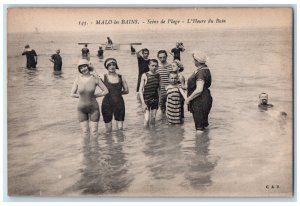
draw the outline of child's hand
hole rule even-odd
[[[185,101],[185,102],[188,106],[190,102],[190,98],[187,98]]]
[[[147,109],[147,105],[144,103],[142,103],[142,107],[143,111],[146,111]]]

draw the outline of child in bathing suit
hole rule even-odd
[[[160,76],[157,72],[158,66],[158,61],[155,59],[150,59],[148,66],[150,71],[142,75],[141,80],[140,91],[139,89],[142,105],[143,111],[145,111],[144,122],[144,126],[152,125],[154,125],[157,111],[159,103],[159,98],[160,80]]]
[[[170,72],[169,77],[169,84],[166,88],[167,93],[166,110],[166,114],[168,122],[168,123],[173,124],[181,124],[183,123],[181,115],[181,101],[182,95],[185,99],[186,97],[186,95],[178,83],[178,76],[177,72]]]

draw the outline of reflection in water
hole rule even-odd
[[[155,130],[151,130],[148,137],[146,138],[145,147],[144,151],[145,155],[149,157],[149,161],[147,166],[150,170],[154,179],[170,179],[175,178],[176,174],[181,173],[182,165],[177,163],[181,159],[180,150],[180,143],[183,139],[183,134],[184,130],[178,125],[174,126],[170,125],[165,128],[160,127]]]
[[[39,75],[39,71],[37,69],[33,69],[23,68],[24,72],[24,79],[28,80],[28,82],[33,82],[34,79]]]
[[[82,194],[93,194],[116,193],[124,191],[129,185],[133,178],[128,177],[127,172],[128,172],[126,163],[127,161],[123,152],[123,145],[125,138],[122,132],[118,133],[105,134],[99,145],[99,138],[92,138],[92,137],[84,139],[84,144],[83,151],[84,155],[83,166],[86,166],[82,171],[81,179],[73,186],[75,190],[77,189],[82,190]]]
[[[52,73],[54,77],[58,79],[63,78],[62,73],[63,75],[62,71],[53,71],[53,73]]]
[[[217,163],[217,161],[210,158],[209,157],[209,147],[210,141],[209,134],[209,130],[210,129],[206,130],[201,134],[197,134],[195,137],[194,155],[190,156],[188,161],[190,162],[189,167],[185,174],[185,178],[189,181],[191,186],[196,189],[200,189],[204,187],[204,186],[208,186],[212,185],[211,174],[215,167]]]

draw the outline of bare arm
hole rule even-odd
[[[204,85],[204,81],[202,80],[197,80],[196,84],[196,88],[192,94],[186,99],[186,104],[189,104],[190,102],[191,101],[202,93]]]
[[[79,78],[76,78],[73,84],[71,91],[71,97],[75,98],[79,98],[79,96],[77,92],[78,88],[78,81],[77,83],[78,79]]]
[[[173,53],[171,52],[167,52],[173,57],[174,57]]]
[[[143,49],[139,50],[136,54],[138,58],[139,57],[141,56],[140,52],[141,53]]]
[[[185,80],[184,76],[183,75],[179,75],[179,79],[181,86],[182,89],[186,89]]]
[[[185,101],[187,98],[187,96],[183,89],[180,87],[179,86],[179,90]]]
[[[128,84],[127,83],[124,77],[122,77],[122,84],[123,88],[122,95],[128,94],[129,92]]]
[[[182,44],[180,47],[182,52],[186,51],[185,50],[184,46]]]
[[[53,54],[51,57],[51,59],[48,59],[53,63],[55,63],[53,58]]]
[[[146,74],[144,73],[141,78],[141,82],[139,90],[140,97],[142,104],[143,111],[147,110],[147,105],[145,103],[143,95],[144,91],[145,84],[146,78]]]
[[[95,77],[97,81],[97,85],[102,91],[102,92],[95,94],[96,99],[97,97],[101,97],[107,95],[109,92],[107,88],[103,82],[100,78],[101,77]]]
[[[36,64],[38,60],[38,56],[36,52],[34,51],[36,50],[31,50],[34,52],[35,62]]]

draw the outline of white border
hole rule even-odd
[[[166,4],[171,3],[176,6],[200,6],[203,4],[216,7],[219,6],[233,7],[240,6],[242,7],[247,6],[260,6],[281,6],[277,4],[288,5],[286,4],[297,6],[297,1],[293,0],[251,0],[253,1],[245,0],[242,4],[240,0],[225,1],[217,0],[206,1],[196,0],[185,0],[183,5],[179,0],[175,0],[168,2],[161,0],[152,0],[151,4],[166,6]],[[271,202],[254,198],[237,198],[225,199],[211,198],[207,200],[211,202],[202,202],[201,198],[197,198],[199,202],[192,202],[184,203],[184,199],[180,199],[178,203],[178,198],[172,199],[164,198],[160,204],[166,204],[166,202],[173,202],[167,204],[177,205],[181,204],[196,205],[212,205],[221,204],[226,206],[229,205],[240,205],[240,200],[243,205],[283,205],[296,205],[297,201],[293,202],[281,202],[280,199],[276,199],[272,198]],[[120,0],[106,0],[102,1],[90,0],[84,0],[85,4],[75,3],[74,1],[66,0],[52,0],[50,4],[55,4],[55,8],[60,5],[64,7],[72,6],[76,7],[93,6],[108,6],[104,4],[119,6],[117,5],[137,7],[135,5],[142,6],[150,2],[132,1],[126,1],[126,4]],[[6,42],[4,42],[6,34],[6,30],[4,28],[5,20],[3,15],[1,15],[0,19],[3,29],[1,33],[1,50],[0,61],[2,66],[3,72],[0,72],[0,78],[3,82],[6,74],[5,70],[7,66],[3,63],[6,47]],[[6,123],[6,110],[2,107],[6,106],[6,86],[4,82],[0,85],[0,89],[2,92],[0,96],[0,112],[2,116],[0,120],[0,131],[2,135],[5,121]],[[4,0],[1,6],[1,9],[4,13],[4,5],[23,6],[46,6],[52,6],[48,4],[41,5],[37,5],[44,2],[36,0],[25,1],[17,0]],[[25,202],[3,202],[3,187],[0,186],[1,198],[2,196],[0,205],[40,205],[42,202],[36,202],[38,198],[26,198]],[[89,202],[88,205],[120,205],[118,204],[127,205],[140,205],[139,201],[128,202],[129,199],[115,199],[115,201],[120,203],[110,202]],[[83,198],[73,198],[73,202],[57,202],[61,200],[55,200],[55,203],[59,205],[86,205],[85,201],[91,201]],[[298,112],[297,113],[298,104],[297,98],[299,93],[297,86],[295,89],[295,98],[294,100],[297,104],[295,107],[295,120],[297,120]],[[149,205],[154,203],[144,201],[152,201],[154,199],[147,198],[145,199],[140,199],[143,205]],[[299,140],[295,146],[295,151],[297,154],[295,161],[295,167],[297,167],[297,163],[299,159],[299,154],[297,151]],[[296,68],[298,62],[295,62],[295,74],[298,74],[294,78],[296,86],[299,73]],[[295,140],[297,139],[298,135],[297,127],[299,122],[295,121]],[[299,24],[297,12],[295,21],[296,23],[295,32],[297,32],[298,24]],[[1,153],[0,162],[2,168],[3,166],[3,156],[5,151]],[[297,38],[298,34],[295,35],[295,51],[298,46]],[[53,205],[54,202],[43,202],[42,205]],[[295,197],[299,197],[299,191],[296,187],[296,191]],[[3,185],[3,175],[1,175],[0,185]],[[3,140],[1,140],[0,147],[4,149]],[[294,184],[299,185],[299,177]],[[295,58],[298,59],[298,52]],[[27,4],[33,4],[31,5],[25,5]],[[32,199],[35,202],[31,202]],[[154,200],[157,204],[157,200]],[[119,202],[124,201],[126,202]]]

